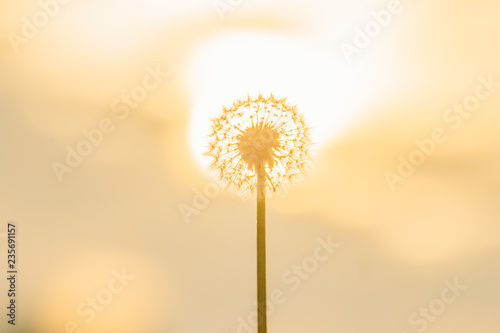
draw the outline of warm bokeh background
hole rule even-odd
[[[5,254],[5,233],[8,220],[18,223],[19,263],[18,326],[9,327],[2,309],[0,328],[1,332],[46,333],[64,332],[65,324],[74,320],[84,333],[237,332],[238,317],[246,318],[255,306],[255,206],[252,200],[244,201],[222,191],[186,223],[178,208],[193,205],[196,190],[202,191],[211,181],[198,156],[207,119],[222,105],[250,93],[273,91],[297,104],[315,130],[315,167],[288,195],[268,202],[268,288],[285,290],[287,299],[270,318],[269,332],[414,333],[421,327],[409,324],[410,315],[439,298],[447,280],[457,280],[468,287],[425,331],[431,333],[498,333],[500,329],[500,204],[500,96],[496,92],[454,132],[442,118],[445,111],[475,91],[480,76],[500,78],[500,3],[496,0],[402,1],[403,11],[364,49],[348,63],[340,50],[341,42],[352,42],[356,29],[371,21],[370,11],[387,8],[388,1],[242,0],[220,18],[211,0],[74,0],[62,5],[46,25],[15,53],[8,39],[9,32],[20,34],[24,17],[30,19],[41,9],[37,1],[17,0],[0,3],[0,249]],[[394,193],[384,181],[384,172],[397,170],[399,155],[408,156],[415,148],[414,140],[427,138],[435,127],[447,128],[449,137]],[[75,147],[84,137],[81,130],[96,128],[103,117],[111,119],[116,129],[60,183],[50,165],[55,161],[64,162],[67,146]],[[159,66],[171,75],[122,121],[111,109],[111,103],[143,80],[146,66]],[[330,236],[342,246],[293,292],[280,276],[312,254],[319,238]],[[97,295],[122,268],[135,277],[89,324],[76,312],[80,303]],[[0,307],[5,310],[7,284],[2,277]],[[0,264],[4,276],[6,254]]]

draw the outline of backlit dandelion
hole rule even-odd
[[[219,179],[226,183],[227,187],[234,190],[239,194],[246,195],[257,193],[257,284],[258,318],[258,333],[267,333],[266,272],[265,201],[266,189],[273,193],[282,192],[299,177],[304,173],[310,159],[310,153],[311,141],[309,135],[310,130],[296,106],[290,106],[286,104],[286,99],[277,99],[271,94],[267,99],[260,95],[255,100],[249,97],[245,100],[238,100],[229,108],[224,107],[221,114],[212,120],[212,128],[209,138],[208,148],[205,154],[211,159],[211,168],[216,172]]]
[[[238,100],[229,108],[224,107],[221,114],[216,118],[212,119],[212,130],[209,136],[208,151],[204,154],[211,159],[211,168],[215,171],[218,178],[225,183],[227,187],[242,195],[247,196],[257,190],[257,175],[260,169],[265,175],[265,184],[267,189],[273,193],[283,193],[296,179],[300,177],[308,166],[311,143],[309,136],[309,128],[306,124],[302,115],[297,111],[297,107],[287,105],[285,99],[277,99],[272,95],[266,99],[260,95],[255,99]]]

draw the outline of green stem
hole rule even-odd
[[[267,333],[267,313],[266,290],[266,238],[265,215],[265,185],[266,175],[265,168],[259,167],[257,173],[257,288],[258,318],[258,333]]]

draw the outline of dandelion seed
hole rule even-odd
[[[271,94],[267,99],[260,95],[255,99],[238,100],[229,108],[224,107],[221,114],[216,118],[212,119],[212,129],[209,137],[207,150],[205,154],[210,158],[210,167],[217,172],[216,176],[231,189],[244,196],[255,193],[257,186],[257,174],[262,168],[266,175],[266,187],[273,193],[283,193],[292,183],[293,175],[299,175],[303,173],[310,158],[311,141],[309,137],[310,129],[306,124],[302,115],[297,112],[296,106],[290,106],[286,104],[286,99],[277,99]],[[226,169],[225,173],[219,172]]]

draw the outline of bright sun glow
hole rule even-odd
[[[248,96],[257,97],[259,93],[266,95],[273,93],[277,99],[287,97],[287,103],[297,105],[298,111],[304,115],[312,129],[312,139],[317,149],[340,133],[352,119],[360,108],[359,88],[355,83],[359,77],[347,66],[317,50],[311,45],[286,37],[260,33],[232,33],[214,38],[201,45],[192,60],[188,76],[193,106],[191,118],[190,138],[193,154],[204,167],[209,164],[201,157],[206,147],[206,138],[210,131],[210,118],[219,115],[223,105],[229,105],[236,99],[243,99]]]

